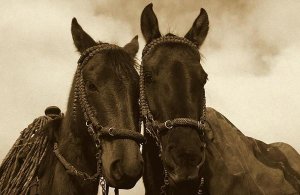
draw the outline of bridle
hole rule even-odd
[[[162,152],[162,147],[160,139],[160,134],[164,131],[169,131],[176,127],[191,127],[199,132],[204,144],[203,144],[204,150],[206,145],[204,139],[205,135],[204,128],[205,130],[206,112],[206,104],[205,93],[203,98],[204,104],[202,110],[202,115],[199,120],[195,120],[190,118],[180,118],[170,119],[162,122],[155,120],[150,110],[146,95],[145,83],[144,68],[143,64],[146,57],[159,45],[165,43],[178,43],[183,44],[188,46],[198,53],[198,47],[193,43],[187,39],[175,36],[163,36],[154,40],[146,45],[142,53],[142,61],[140,69],[140,97],[139,102],[141,114],[141,121],[143,122],[145,129],[145,134],[149,134],[155,141],[156,144],[159,148],[160,157]],[[164,184],[161,188],[161,194],[167,195],[167,188],[169,184],[168,177],[168,173],[166,169],[163,164],[164,172]],[[204,176],[200,180],[200,184],[197,193],[199,195],[203,194],[202,188],[204,184]],[[203,156],[200,165],[201,167],[204,163],[205,159],[205,149],[203,152]]]
[[[123,49],[116,45],[105,43],[100,43],[95,46],[91,47],[84,51],[78,61],[77,69],[75,75],[74,97],[73,104],[73,117],[76,121],[77,105],[79,103],[81,110],[82,110],[89,135],[91,136],[95,145],[97,151],[96,155],[97,165],[97,170],[95,174],[91,175],[85,172],[81,171],[77,169],[63,157],[59,151],[58,145],[56,142],[54,145],[54,152],[56,156],[61,163],[69,174],[76,176],[84,180],[88,180],[94,182],[98,180],[102,188],[102,194],[107,195],[109,191],[109,187],[106,182],[102,172],[102,162],[101,158],[102,152],[101,140],[106,138],[117,139],[130,139],[135,141],[140,144],[144,143],[145,139],[143,135],[137,132],[127,129],[121,129],[110,126],[102,126],[98,120],[96,116],[96,110],[93,106],[89,104],[86,91],[84,78],[83,77],[83,68],[94,55],[103,51],[108,50],[118,50]],[[115,194],[118,194],[118,188],[115,189]]]

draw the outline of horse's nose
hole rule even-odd
[[[138,161],[133,163],[128,163],[124,162],[121,160],[117,160],[113,162],[110,167],[110,171],[113,178],[123,189],[132,188],[140,177],[142,176],[143,170],[143,160]]]
[[[201,163],[202,158],[201,157],[201,153],[196,151],[185,149],[176,149],[175,145],[169,145],[166,150],[166,153],[168,153],[174,164],[178,165],[179,166],[196,166]]]
[[[199,176],[197,171],[192,172],[194,173],[180,173],[170,174],[169,177],[169,182],[170,186],[177,188],[184,188],[186,189],[199,184],[200,180]]]
[[[198,172],[194,172],[186,175],[173,175],[172,180],[173,178],[174,183],[179,184],[189,183],[193,183],[199,180],[199,177]]]
[[[117,160],[115,161],[111,164],[110,171],[112,175],[115,180],[119,180],[121,179],[123,174],[123,170],[121,168],[120,164],[120,160]]]

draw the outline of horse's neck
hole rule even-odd
[[[96,164],[95,159],[91,153],[92,149],[87,147],[91,146],[87,142],[83,136],[79,136],[79,131],[86,131],[83,121],[79,121],[75,124],[67,115],[64,119],[60,130],[61,132],[59,136],[58,143],[59,151],[64,158],[77,169],[88,173],[91,175],[96,172]],[[43,174],[43,176],[40,180],[40,188],[41,194],[69,194],[73,195],[78,194],[97,194],[98,186],[98,182],[86,181],[76,176],[73,176],[67,173],[61,162],[57,158],[54,153],[52,147],[48,153],[46,159],[48,165]]]
[[[145,187],[145,194],[148,195],[155,195],[160,194],[160,189],[163,184],[164,184],[163,180],[164,176],[163,175],[163,167],[161,161],[159,157],[159,151],[153,139],[146,134],[147,143],[143,146],[143,152],[142,152],[144,160],[144,165],[145,163],[144,170],[143,179]]]

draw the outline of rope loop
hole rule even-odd
[[[164,122],[164,126],[168,129],[169,129],[169,130],[173,128],[173,125],[171,120],[168,120]]]

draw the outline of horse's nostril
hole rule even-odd
[[[136,178],[141,176],[143,171],[143,164],[144,164],[142,160],[141,161],[136,163],[137,164],[132,165],[132,168],[126,170],[128,171],[126,173],[127,177],[132,178]]]
[[[133,179],[138,178],[142,175],[143,169],[143,160],[142,160],[134,165],[133,164],[129,164],[129,165],[125,163],[120,160],[113,161],[110,167],[110,171],[112,175],[113,178],[118,181],[122,180],[126,178],[129,179]]]
[[[170,144],[167,148],[167,151],[170,152],[175,148],[175,145],[174,144]]]
[[[135,161],[131,162],[119,160],[115,160],[117,161],[112,162],[110,166],[110,171],[111,177],[114,181],[112,186],[118,186],[118,188],[123,189],[129,189],[133,187],[141,176],[142,176],[143,170],[143,161]]]
[[[120,180],[122,178],[123,174],[123,172],[121,166],[121,161],[119,160],[115,160],[117,161],[112,162],[110,169],[110,171],[112,175],[115,180]]]
[[[194,181],[198,179],[198,175],[194,174],[196,175],[191,175],[187,177],[187,180],[190,181]]]

